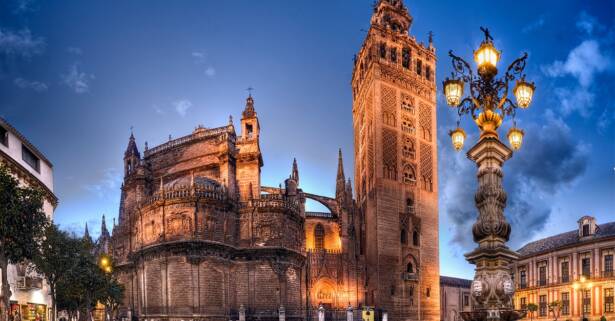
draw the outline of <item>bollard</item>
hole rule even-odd
[[[246,319],[246,313],[245,308],[243,304],[241,304],[239,308],[239,321],[245,321]]]
[[[285,321],[285,310],[284,306],[280,306],[279,311],[279,321]]]
[[[346,311],[346,321],[353,321],[353,309],[351,305],[349,304]]]

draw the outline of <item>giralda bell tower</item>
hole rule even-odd
[[[355,171],[355,186],[361,233],[360,251],[365,261],[365,304],[386,310],[390,320],[440,320],[439,286],[437,150],[436,137],[436,91],[435,70],[436,58],[431,36],[426,47],[409,34],[412,18],[401,0],[379,0],[375,5],[370,27],[363,46],[356,56],[352,80]]]

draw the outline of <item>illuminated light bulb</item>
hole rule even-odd
[[[456,129],[449,132],[449,134],[451,137],[452,143],[456,151],[458,151],[462,149],[465,141],[466,135],[464,131],[464,130],[459,127],[456,128]]]

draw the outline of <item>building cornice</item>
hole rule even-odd
[[[18,177],[26,180],[29,185],[34,187],[39,188],[44,192],[47,199],[52,205],[55,209],[58,204],[58,199],[56,195],[38,178],[31,173],[22,165],[16,161],[6,153],[0,149],[0,161],[3,160],[6,162],[9,168],[15,170]]]

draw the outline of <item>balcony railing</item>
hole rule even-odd
[[[404,272],[403,272],[401,276],[402,280],[407,281],[416,281],[418,280],[418,276],[416,273]]]

